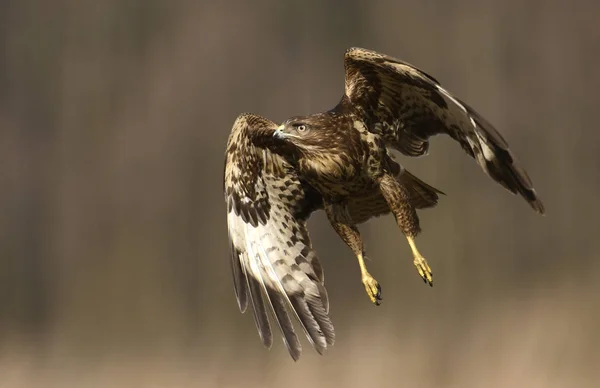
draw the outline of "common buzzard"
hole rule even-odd
[[[312,246],[305,222],[315,210],[323,209],[334,229],[357,257],[365,290],[371,301],[377,305],[381,302],[381,286],[369,273],[365,265],[365,253],[357,225],[375,216],[392,213],[410,245],[416,269],[425,282],[432,285],[432,270],[417,248],[414,240],[420,229],[416,209],[434,207],[441,192],[418,179],[393,160],[388,148],[395,149],[408,156],[419,156],[428,153],[430,136],[446,134],[458,142],[489,176],[513,193],[521,195],[536,212],[544,213],[544,207],[526,173],[519,165],[502,136],[479,114],[445,89],[432,77],[406,62],[367,49],[351,48],[344,53],[345,92],[337,105],[328,112],[287,119],[281,126],[254,114],[241,114],[235,121],[227,144],[224,179],[224,193],[227,206],[234,286],[238,304],[242,312],[251,304],[259,334],[265,346],[271,347],[273,335],[268,315],[270,311],[293,360],[301,356],[301,346],[292,322],[296,319],[319,354],[334,343],[335,331],[328,314],[329,304],[321,264]]]

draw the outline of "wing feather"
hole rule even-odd
[[[418,156],[426,154],[429,148],[429,137],[439,134],[447,134],[459,143],[468,155],[474,158],[483,170],[496,181],[513,193],[522,195],[536,211],[543,214],[545,210],[527,174],[521,167],[509,149],[507,142],[493,126],[470,107],[444,89],[436,79],[406,62],[373,51],[360,48],[350,48],[345,55],[345,98],[368,125],[369,130],[382,136],[388,145],[409,156]]]
[[[250,269],[251,267],[247,254],[244,253],[243,256],[233,259],[245,264],[242,266],[247,288],[252,305],[253,316],[258,330],[259,336],[265,347],[270,348],[272,345],[272,332],[267,313],[267,309],[265,306],[265,302],[261,296],[261,291],[264,287],[264,282],[260,273],[253,271],[249,275],[247,268]]]
[[[241,312],[245,311],[249,301],[252,305],[255,321],[263,344],[269,348],[273,342],[268,310],[281,332],[284,342],[294,361],[300,357],[302,349],[294,328],[292,318],[298,321],[313,347],[320,353],[334,343],[335,334],[328,312],[328,298],[324,283],[322,267],[312,246],[305,222],[312,212],[322,207],[322,200],[319,194],[299,178],[295,170],[280,157],[268,150],[268,141],[277,127],[275,123],[256,115],[242,114],[235,121],[227,144],[224,180],[224,191],[228,214],[228,227],[232,256],[232,270],[237,301]]]

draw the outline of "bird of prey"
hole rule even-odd
[[[251,304],[256,325],[263,344],[270,348],[273,336],[271,322],[275,322],[293,359],[298,360],[302,350],[293,322],[298,322],[308,339],[319,354],[334,343],[335,333],[330,317],[328,296],[324,283],[323,268],[309,238],[306,221],[315,210],[323,209],[334,229],[358,259],[362,282],[369,298],[377,306],[381,300],[381,286],[367,270],[365,263],[366,254],[357,226],[373,217],[392,212],[412,251],[414,265],[424,281],[432,286],[432,271],[427,261],[416,247],[415,238],[421,230],[416,210],[435,206],[441,192],[412,175],[391,157],[390,149],[394,149],[407,156],[420,156],[428,153],[430,137],[440,134],[449,135],[475,160],[487,175],[513,193],[521,195],[536,212],[544,214],[544,207],[527,174],[520,166],[501,134],[477,112],[441,86],[437,80],[412,65],[386,55],[362,48],[349,48],[344,55],[345,89],[339,104],[327,112],[289,118],[280,125],[254,114],[242,114],[235,120],[226,148],[224,186],[234,287],[241,313]]]

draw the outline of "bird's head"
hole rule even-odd
[[[322,119],[319,115],[314,115],[310,116],[298,116],[290,118],[281,124],[273,134],[273,138],[278,145],[285,149],[292,150],[292,149],[305,155],[318,151],[323,151],[323,148],[330,148],[329,143],[330,137],[324,134],[325,126],[323,126]]]

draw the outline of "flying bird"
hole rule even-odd
[[[378,306],[381,301],[381,286],[369,272],[365,264],[366,254],[357,225],[377,216],[392,213],[409,244],[417,272],[426,283],[433,285],[432,268],[417,248],[415,238],[421,230],[416,210],[435,207],[442,192],[418,179],[394,159],[390,151],[394,149],[407,156],[420,156],[428,153],[430,137],[444,133],[456,141],[479,165],[485,173],[512,193],[522,196],[536,212],[543,214],[545,210],[526,172],[519,164],[502,135],[476,111],[441,86],[437,80],[414,66],[389,56],[362,48],[349,48],[344,55],[345,89],[339,104],[327,112],[289,118],[279,125],[261,116],[245,113],[236,118],[227,143],[224,174],[224,187],[234,287],[239,308],[242,313],[251,305],[259,335],[264,345],[269,348],[273,342],[272,321],[278,326],[291,357],[297,361],[303,351],[292,322],[297,321],[319,355],[335,342],[335,331],[329,315],[329,302],[321,263],[311,243],[306,223],[313,211],[324,210],[333,228],[357,258],[365,291],[372,302]]]

